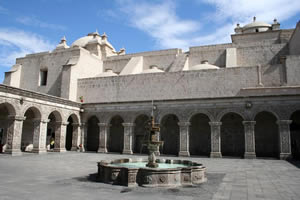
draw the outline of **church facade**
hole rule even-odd
[[[5,75],[4,83],[0,87],[0,132],[1,152],[19,155],[22,151],[45,153],[49,150],[50,139],[55,138],[54,151],[61,152],[68,150],[93,151],[102,153],[115,152],[127,154],[144,153],[143,142],[146,130],[145,126],[153,112],[156,122],[160,124],[161,130],[157,136],[165,143],[160,150],[160,154],[186,156],[204,156],[217,157],[232,156],[244,158],[273,157],[283,159],[300,157],[300,23],[293,29],[280,29],[280,25],[275,19],[272,25],[257,21],[254,17],[254,21],[244,26],[236,25],[235,34],[231,35],[232,42],[227,44],[190,47],[188,52],[183,52],[180,48],[130,54],[126,54],[124,49],[116,51],[109,41],[105,33],[101,35],[96,31],[76,40],[69,47],[64,37],[53,51],[27,55],[16,60],[16,64]]]

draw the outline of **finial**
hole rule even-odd
[[[64,35],[61,39],[60,44],[66,42],[66,37]]]
[[[240,24],[238,22],[236,26],[239,28],[240,26]]]
[[[256,17],[254,15],[253,20],[254,23],[256,21]]]
[[[275,17],[273,21],[275,25],[276,24],[278,23],[276,18]]]

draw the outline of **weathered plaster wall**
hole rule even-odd
[[[295,85],[300,85],[300,55],[295,55],[293,56],[287,56],[286,63],[287,82],[287,84],[292,86]]]
[[[300,22],[298,22],[295,30],[293,33],[293,34],[289,42],[289,53],[292,55],[299,55],[300,53]]]
[[[180,72],[160,73],[148,74],[142,74],[138,76],[132,75],[112,77],[96,78],[82,79],[78,81],[78,96],[83,96],[86,103],[99,102],[105,102],[134,101],[154,99],[154,100],[173,99],[205,98],[208,97],[218,97],[235,96],[241,88],[248,87],[253,87],[258,85],[258,78],[257,67],[237,67],[235,68],[213,70],[190,71]]]

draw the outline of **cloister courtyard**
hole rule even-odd
[[[134,158],[147,156],[145,155],[131,155],[69,152],[62,153],[48,152],[49,153],[39,155],[31,153],[23,153],[23,156],[19,156],[13,157],[6,154],[0,154],[0,199],[5,200],[28,199],[32,200],[37,199],[41,200],[46,199],[99,199],[103,200],[108,199],[157,199],[225,199],[247,199],[251,200],[276,199],[295,199],[300,199],[300,163],[274,159],[251,159],[219,158],[189,157],[189,159],[201,163],[207,167],[207,175],[208,181],[202,185],[191,187],[165,188],[146,188],[140,187],[130,188],[96,182],[97,162],[106,159],[115,159],[127,157]],[[177,159],[188,159],[183,157]]]

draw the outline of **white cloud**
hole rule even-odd
[[[0,29],[0,65],[3,66],[10,66],[14,64],[17,57],[22,57],[26,55],[26,54],[44,51],[52,50],[55,46],[48,41],[44,39],[40,36],[36,34],[28,32],[25,32],[21,30],[11,29]]]
[[[216,11],[213,16],[214,20],[220,21],[229,20],[234,22],[249,23],[253,16],[257,16],[257,20],[261,21],[272,22],[273,19],[276,18],[280,21],[286,20],[293,16],[300,11],[300,5],[299,0],[200,0],[199,3],[207,3],[212,5],[216,7]]]
[[[43,28],[46,28],[56,30],[66,30],[66,27],[61,25],[54,24],[48,23],[41,21],[35,17],[23,16],[24,17],[20,17],[16,18],[16,21],[22,24],[32,26]]]
[[[125,0],[116,0],[120,7],[119,9],[129,17],[130,25],[145,32],[152,37],[160,48],[183,48],[185,51],[190,46],[204,45],[209,44],[226,43],[230,42],[230,34],[232,34],[236,23],[244,24],[252,22],[252,16],[256,16],[258,21],[265,21],[271,23],[274,18],[277,18],[279,22],[286,20],[298,13],[300,10],[300,5],[299,0],[227,0],[194,0],[199,3],[199,6],[212,6],[216,8],[216,12],[206,13],[205,14],[210,17],[203,17],[204,21],[196,21],[193,19],[183,19],[178,16],[176,12],[176,4],[179,1],[171,0],[162,1],[158,0],[152,2],[140,0],[141,1]],[[206,27],[206,32],[204,35],[203,31],[202,27]],[[212,26],[218,29],[212,30]]]
[[[201,26],[199,22],[192,20],[186,20],[179,18],[176,14],[176,4],[172,1],[165,1],[156,4],[143,1],[136,2],[128,0],[121,0],[123,1],[118,1],[121,6],[121,10],[129,16],[130,21],[131,25],[145,32],[155,39],[159,47],[166,48],[186,48],[189,44],[189,40],[185,39],[190,35],[198,31]]]

